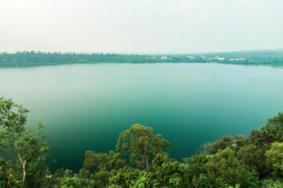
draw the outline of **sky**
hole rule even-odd
[[[268,49],[283,49],[283,0],[0,0],[0,51],[4,52],[27,51],[38,51],[91,52],[136,53],[188,53]]]

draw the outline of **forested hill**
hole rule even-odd
[[[249,51],[217,53],[180,54],[156,55],[133,55],[119,54],[97,53],[88,54],[84,53],[48,53],[29,51],[31,52],[4,53],[6,52],[0,53],[0,67],[26,67],[48,65],[73,64],[81,64],[104,63],[218,63],[231,64],[254,65],[262,65],[279,66],[283,66],[283,50],[271,50],[267,51]]]

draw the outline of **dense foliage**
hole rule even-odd
[[[74,64],[81,64],[104,63],[219,63],[230,64],[253,65],[258,65],[283,66],[283,50],[271,50],[269,51],[248,51],[238,52],[216,53],[192,54],[183,54],[143,55],[131,54],[133,55],[121,54],[95,53],[88,54],[68,53],[48,53],[29,51],[31,52],[4,53],[0,53],[0,67],[25,67],[47,65]]]
[[[169,142],[159,134],[155,134],[153,129],[139,124],[134,125],[120,134],[116,146],[116,150],[105,153],[97,153],[93,151],[85,151],[85,158],[80,171],[76,172],[66,169],[58,169],[53,172],[49,172],[46,156],[49,149],[48,145],[40,130],[41,126],[33,133],[26,128],[27,110],[21,106],[15,104],[10,100],[0,98],[0,187],[7,188],[78,188],[82,187],[89,188],[125,188],[129,187],[134,188],[186,188],[257,188],[283,188],[283,112],[268,120],[262,128],[252,131],[249,137],[237,136],[226,136],[204,146],[203,150],[185,159],[181,162],[171,158],[166,152],[169,146]]]

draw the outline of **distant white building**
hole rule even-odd
[[[228,60],[233,61],[245,61],[247,59],[243,58],[231,58]]]
[[[164,60],[168,60],[168,57],[166,56],[162,56],[161,59]]]
[[[207,58],[210,60],[224,61],[226,58],[218,56],[213,57]]]

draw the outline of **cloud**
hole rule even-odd
[[[177,0],[177,1],[180,6],[180,7],[186,9],[184,8],[189,8],[190,7],[194,4],[195,0]]]

